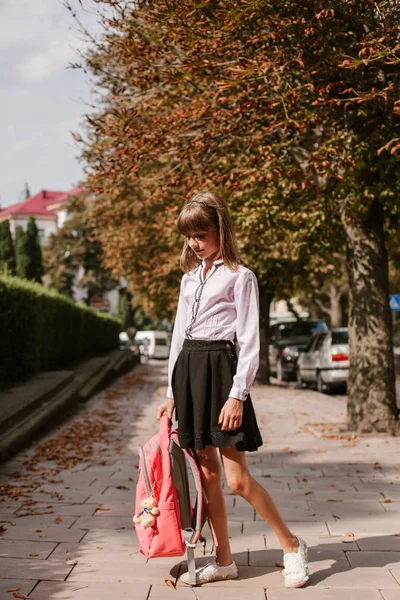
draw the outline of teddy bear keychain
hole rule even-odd
[[[153,495],[145,498],[140,502],[141,512],[133,517],[133,522],[141,524],[144,528],[150,527],[155,524],[156,518],[160,511],[157,506],[157,502]]]

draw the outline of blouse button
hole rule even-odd
[[[226,347],[229,348],[230,348],[230,344],[226,344]]]

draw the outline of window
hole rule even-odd
[[[156,338],[155,341],[155,345],[158,346],[166,346],[167,344],[167,340],[164,338]]]
[[[320,350],[321,347],[325,339],[327,334],[320,334],[316,342],[314,349],[316,351]]]
[[[282,339],[296,337],[309,336],[326,330],[326,324],[322,321],[297,321],[299,322],[288,323],[284,323],[279,325],[279,337]]]
[[[342,344],[348,344],[348,331],[344,330],[342,331],[333,331],[332,334],[332,343],[333,345]]]

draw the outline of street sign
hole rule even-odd
[[[400,311],[400,295],[390,295],[390,307],[392,311]]]

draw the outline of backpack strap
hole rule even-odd
[[[186,449],[185,451],[191,468],[196,490],[196,498],[194,520],[193,527],[184,529],[184,537],[187,549],[187,557],[189,581],[189,585],[196,586],[196,572],[194,551],[198,542],[201,541],[205,548],[205,538],[200,534],[205,520],[205,511],[204,502],[206,498],[202,487],[200,469],[194,453],[191,449]]]
[[[196,457],[192,450],[188,449],[185,450],[192,473],[196,490],[195,519],[193,525],[193,529],[195,536],[191,543],[196,544],[201,536],[201,531],[205,521],[205,502],[207,502],[205,494],[202,486],[200,469]]]

